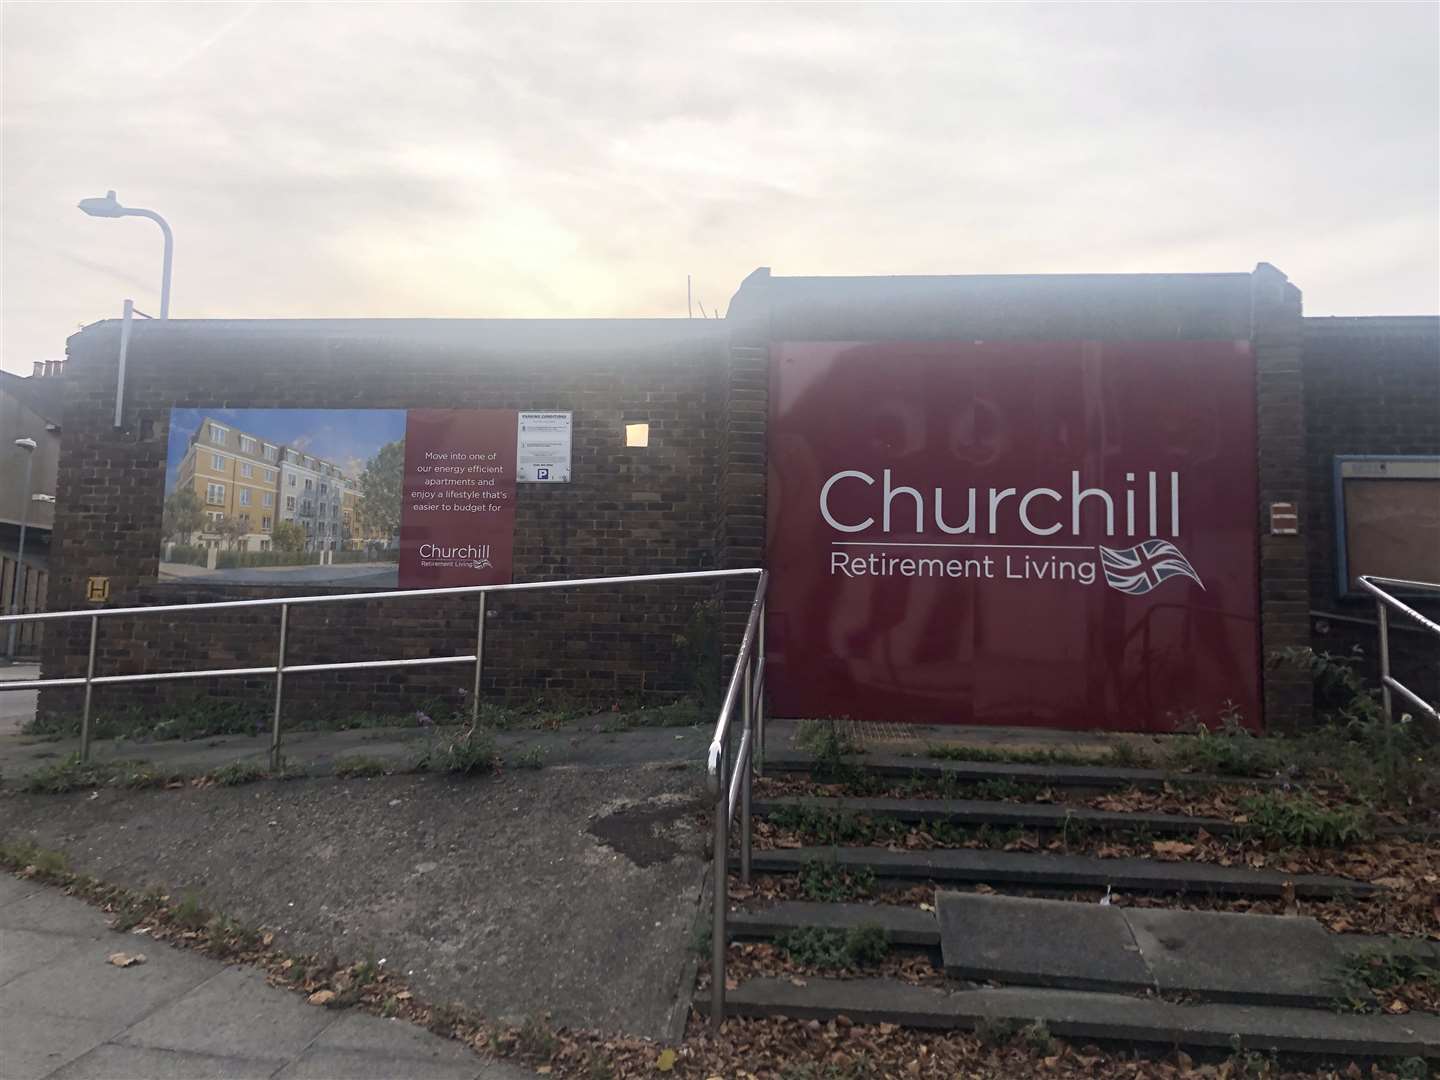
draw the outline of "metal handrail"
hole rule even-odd
[[[706,783],[714,803],[711,1022],[718,1028],[724,1020],[727,943],[729,828],[738,808],[740,820],[740,879],[747,886],[751,878],[751,776],[763,769],[765,738],[764,673],[765,605],[769,572],[761,571],[708,753]],[[736,704],[741,704],[741,738],[732,762],[729,750],[731,724]],[[754,752],[757,743],[761,749],[758,760]]]
[[[1393,723],[1393,707],[1392,692],[1401,694],[1434,723],[1440,724],[1440,712],[1434,707],[1391,675],[1389,649],[1389,610],[1392,608],[1417,622],[1422,629],[1440,638],[1440,624],[1401,601],[1385,588],[1440,595],[1440,584],[1362,575],[1356,579],[1361,588],[1376,598],[1377,620],[1379,639],[1379,658],[1384,714],[1387,725]]]
[[[82,677],[0,681],[0,692],[84,685],[80,756],[82,761],[90,759],[92,695],[96,685],[239,676],[273,676],[275,681],[270,753],[271,768],[280,768],[282,711],[285,674],[473,663],[472,722],[479,723],[487,596],[493,592],[513,592],[695,580],[758,577],[763,582],[767,574],[759,568],[738,569],[679,572],[489,585],[300,596],[137,607],[45,612],[0,616],[0,625],[29,622],[88,619],[90,628],[86,674]],[[465,595],[479,597],[474,653],[446,656],[312,664],[286,664],[288,619],[291,606]],[[212,669],[196,669],[123,675],[95,675],[95,663],[100,619],[121,616],[141,617],[159,614],[205,612],[226,609],[276,607],[281,609],[276,664],[270,665]],[[727,695],[726,708],[733,706],[733,696]]]

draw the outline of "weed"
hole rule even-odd
[[[713,930],[711,924],[707,921],[695,926],[692,932],[690,944],[690,950],[696,955],[702,958],[710,957]]]
[[[518,755],[513,763],[513,767],[523,769],[537,770],[543,768],[545,755],[544,749],[539,746],[532,746]]]
[[[932,759],[973,762],[1069,765],[1079,766],[1095,764],[1093,758],[1071,751],[1039,749],[1033,750],[967,746],[963,745],[940,745],[927,748],[927,756]]]
[[[1008,778],[1001,777],[986,780],[973,785],[974,793],[981,799],[995,801],[1014,799],[1025,801],[1031,801],[1044,790],[1042,785],[1017,782]]]
[[[889,944],[883,930],[877,926],[861,926],[845,930],[811,927],[794,930],[778,935],[774,943],[797,963],[813,968],[851,970],[880,963],[889,953]]]
[[[1297,846],[1343,847],[1367,838],[1371,834],[1368,810],[1357,806],[1325,807],[1306,794],[1295,793],[1267,793],[1242,799],[1241,805],[1247,818],[1246,830],[1251,836]]]
[[[491,771],[498,760],[494,737],[490,732],[471,726],[452,738],[432,737],[416,763],[417,769],[468,775],[474,773]]]
[[[466,1015],[463,1007],[457,1004],[439,1004],[432,1007],[425,1027],[433,1033],[447,1038],[455,1036],[457,1029],[464,1024]]]
[[[585,1076],[590,1080],[614,1080],[615,1074],[614,1066],[597,1052],[593,1052],[587,1056],[585,1066]]]
[[[0,864],[15,870],[29,871],[31,875],[43,881],[64,878],[69,874],[68,860],[63,853],[38,847],[32,840],[0,842]]]
[[[1048,1057],[1053,1055],[1057,1052],[1056,1042],[1044,1020],[1036,1020],[1030,1024],[1024,1027],[1019,1034],[1019,1038],[1032,1053],[1042,1057]]]
[[[266,777],[266,770],[254,761],[237,761],[212,771],[208,776],[210,780],[223,786],[237,786],[261,780]]]
[[[558,1048],[559,1042],[547,1014],[533,1014],[528,1016],[517,1034],[518,1047],[524,1054],[548,1060],[552,1057]]]
[[[178,925],[185,929],[198,931],[208,923],[210,917],[202,905],[197,894],[192,891],[187,891],[178,904],[174,906],[172,913],[172,920]]]
[[[850,783],[856,781],[864,771],[845,760],[846,756],[862,752],[862,746],[841,733],[840,720],[832,719],[801,721],[793,741],[797,748],[811,751],[815,759],[811,772],[812,778],[821,783]]]
[[[1236,714],[1222,711],[1222,725],[1218,732],[1200,723],[1193,734],[1176,736],[1169,749],[1169,764],[1176,768],[1225,776],[1254,777],[1275,774],[1283,764],[1277,747],[1253,735],[1235,719]]]
[[[982,1044],[989,1047],[1001,1047],[1009,1044],[1026,1026],[1023,1021],[1011,1018],[980,1017],[976,1022],[973,1032]]]
[[[1399,949],[1393,951],[1381,948],[1360,951],[1346,957],[1342,963],[1339,977],[1343,1005],[1356,1011],[1368,1010],[1376,1006],[1378,996],[1405,984],[1424,983],[1440,988],[1440,966],[1424,957]]]
[[[1150,766],[1151,762],[1148,754],[1142,749],[1129,742],[1122,741],[1111,746],[1104,759],[1105,763],[1116,768],[1145,768]]]
[[[335,776],[342,779],[375,777],[383,775],[387,769],[386,762],[378,758],[367,756],[353,756],[337,759],[334,768]]]
[[[854,870],[842,868],[832,861],[810,860],[802,866],[797,878],[802,895],[809,900],[824,902],[843,902],[871,895],[875,888],[875,876],[867,867]]]
[[[1428,1080],[1431,1074],[1429,1066],[1423,1058],[1417,1057],[1410,1057],[1395,1063],[1395,1074],[1398,1080]]]

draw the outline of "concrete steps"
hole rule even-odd
[[[845,765],[875,776],[932,780],[948,779],[958,783],[980,783],[997,781],[1065,788],[1110,789],[1134,787],[1144,790],[1158,790],[1167,785],[1235,785],[1267,787],[1280,785],[1281,781],[1270,778],[1247,778],[1173,772],[1157,769],[1146,769],[995,762],[971,762],[896,755],[852,755],[841,759]],[[786,751],[767,755],[763,764],[767,772],[810,773],[818,763],[814,756]]]
[[[1344,1014],[1313,1009],[1223,1004],[1177,1004],[1154,997],[1033,988],[935,989],[887,979],[805,979],[798,986],[792,979],[763,978],[747,980],[726,995],[727,1015],[827,1021],[843,1015],[856,1024],[894,1023],[924,1029],[969,1030],[986,1023],[1005,1022],[1021,1025],[1042,1021],[1052,1035],[1076,1039],[1126,1042],[1167,1047],[1253,1050],[1341,1056],[1440,1058],[1440,1017],[1414,1013],[1403,1016]],[[708,1013],[708,994],[697,994],[694,1003],[699,1012]]]
[[[752,870],[763,873],[795,873],[811,862],[832,863],[843,869],[871,871],[877,877],[1055,889],[1106,888],[1145,893],[1196,893],[1242,897],[1274,897],[1282,895],[1288,882],[1293,884],[1297,898],[1359,897],[1382,891],[1369,884],[1332,876],[1286,874],[1278,871],[1185,862],[1166,862],[1140,858],[1100,859],[1086,856],[1003,852],[967,849],[897,850],[875,847],[805,847],[792,849],[756,850],[752,856]]]
[[[1060,830],[1070,827],[1113,831],[1145,829],[1155,836],[1192,835],[1202,829],[1214,835],[1234,834],[1240,827],[1225,819],[1139,812],[1111,812],[1082,807],[975,800],[791,797],[756,799],[751,808],[755,815],[768,818],[786,810],[805,810],[891,818],[910,823],[943,822],[954,825],[972,827],[984,826]]]

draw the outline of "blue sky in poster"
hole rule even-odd
[[[406,412],[401,410],[174,408],[171,412],[166,475],[166,493],[173,491],[179,464],[202,420],[213,417],[235,429],[286,446],[293,447],[336,464],[347,473],[358,474],[365,462],[387,443],[404,440]]]

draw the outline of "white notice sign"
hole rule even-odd
[[[518,413],[517,482],[570,482],[572,413],[568,412],[522,412]]]

